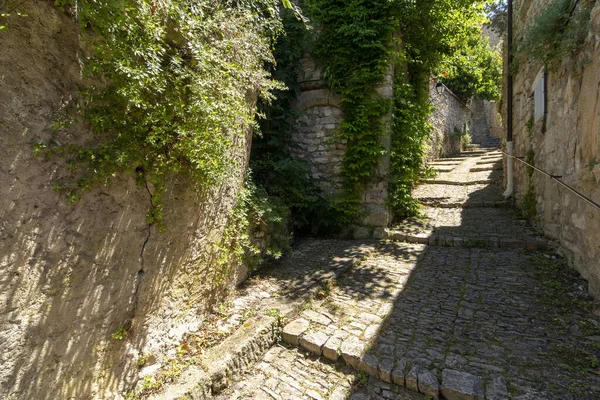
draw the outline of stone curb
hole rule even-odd
[[[415,234],[406,234],[398,232],[390,232],[387,238],[396,241],[411,243],[425,244],[437,246],[458,247],[471,247],[519,249],[534,250],[544,250],[548,248],[548,244],[544,241],[535,239],[525,240],[513,238],[495,237],[488,237],[484,238],[478,237],[465,237],[431,234],[427,233]]]
[[[465,372],[448,369],[443,369],[441,384],[436,374],[420,365],[423,363],[400,359],[396,362],[388,357],[378,357],[367,352],[368,343],[352,335],[342,340],[336,341],[337,353],[346,364],[355,370],[388,383],[392,383],[423,394],[432,399],[463,400],[509,400],[507,386],[503,377],[499,375],[494,375],[486,387],[481,377]],[[324,354],[324,344],[329,342],[332,338],[320,331],[310,331],[306,320],[301,319],[289,323],[284,328],[284,332],[294,326],[303,326],[303,331],[296,331],[297,336],[292,340],[286,342],[294,347],[298,346],[318,356],[323,356],[332,359]]]
[[[169,400],[182,399],[209,400],[227,388],[234,380],[245,372],[249,366],[261,360],[267,350],[277,343],[277,336],[273,328],[279,324],[275,317],[264,315],[257,315],[246,322],[221,343],[206,351],[199,364],[188,367],[173,383],[169,385],[160,393],[150,396],[151,400]],[[316,296],[322,287],[315,281],[315,285],[302,296],[291,299],[282,298],[278,308],[281,320],[290,320],[296,317],[302,309],[303,304]],[[331,275],[322,282],[326,285],[363,260],[363,256],[353,256],[344,260],[342,266],[331,270]],[[294,340],[283,332],[282,337],[286,342]]]
[[[437,203],[434,201],[423,200],[419,200],[422,205],[437,208],[491,208],[510,207],[511,203],[507,201],[477,201],[466,203],[462,202],[442,203]]]
[[[429,184],[440,184],[445,185],[464,186],[482,184],[492,184],[500,182],[492,179],[487,179],[467,181],[458,181],[442,180],[430,179],[426,179],[422,183]]]
[[[469,172],[474,172],[493,171],[499,171],[503,169],[502,166],[485,167],[479,166],[481,167],[474,167],[469,169]]]

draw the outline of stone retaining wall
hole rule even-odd
[[[74,126],[62,133],[55,133],[51,127],[63,105],[77,95],[80,82],[79,28],[69,17],[55,9],[49,1],[23,2],[22,11],[28,16],[11,18],[9,28],[0,35],[0,230],[0,398],[7,399],[117,398],[119,392],[131,388],[137,378],[136,360],[141,353],[150,352],[158,358],[163,351],[201,323],[205,309],[218,301],[224,292],[245,276],[244,267],[219,272],[214,266],[218,256],[212,244],[220,239],[224,225],[242,183],[243,169],[247,164],[249,137],[240,137],[238,158],[241,166],[235,181],[206,193],[199,193],[181,179],[170,182],[164,199],[166,232],[157,232],[145,223],[150,201],[148,190],[136,184],[132,174],[119,176],[110,184],[86,193],[80,201],[72,205],[53,190],[53,182],[70,174],[63,161],[33,156],[34,144],[53,139],[63,143],[91,144],[95,139],[85,126]],[[111,336],[127,331],[126,337],[120,340]],[[213,284],[218,276],[221,286]]]
[[[460,133],[465,131],[469,124],[471,116],[471,110],[463,103],[447,88],[441,95],[436,90],[437,80],[431,78],[429,86],[431,103],[434,108],[429,120],[432,125],[432,129],[427,156],[428,160],[452,155],[461,151],[460,137]]]
[[[342,186],[341,168],[348,141],[337,137],[336,132],[343,117],[340,105],[340,96],[330,91],[322,78],[322,72],[313,59],[308,55],[302,59],[303,75],[299,79],[301,91],[295,106],[302,114],[298,121],[297,132],[293,138],[294,147],[293,151],[296,156],[308,162],[313,177],[326,195],[333,196],[339,194]],[[362,203],[365,211],[365,216],[360,224],[369,227],[378,227],[387,226],[391,220],[391,216],[387,201],[388,190],[390,135],[391,129],[391,109],[390,114],[384,117],[386,126],[386,133],[382,139],[383,148],[389,150],[380,159],[377,170],[368,183],[363,193]],[[393,97],[393,71],[391,67],[384,80],[377,88],[378,94],[388,99]]]
[[[596,1],[592,14],[591,26],[583,51],[566,59],[558,69],[548,71],[547,84],[547,116],[545,133],[543,129],[543,117],[536,119],[534,115],[534,85],[542,70],[542,66],[532,62],[522,62],[514,80],[514,95],[513,99],[515,155],[532,160],[536,166],[560,179],[595,201],[600,203],[600,74],[600,2]],[[527,208],[526,194],[531,191],[536,213],[536,222],[547,236],[557,241],[572,264],[589,283],[589,290],[595,297],[600,298],[600,211],[541,174],[534,172],[530,177],[526,167],[515,161],[515,195],[520,206]],[[516,4],[515,12],[517,29],[515,35],[516,40],[550,2],[546,0],[531,0]]]

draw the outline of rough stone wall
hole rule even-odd
[[[513,134],[516,156],[526,157],[530,153],[536,166],[560,179],[595,201],[600,203],[600,74],[600,2],[596,1],[592,14],[591,26],[583,51],[565,60],[558,70],[549,70],[547,84],[547,131],[542,131],[542,118],[536,121],[534,117],[534,81],[542,69],[541,65],[531,62],[522,62],[514,78],[514,95],[513,99],[514,119]],[[538,225],[548,237],[555,239],[572,264],[588,282],[590,291],[596,298],[600,298],[600,211],[536,171],[530,179],[524,165],[515,160],[515,194],[518,204],[522,206],[524,197],[529,190],[534,192]],[[546,0],[532,0],[516,3],[515,13],[516,39],[532,24],[536,17],[550,2]]]
[[[205,309],[219,300],[223,292],[245,276],[245,270],[216,271],[213,266],[217,255],[211,243],[218,241],[241,184],[243,169],[247,165],[248,137],[241,139],[239,154],[240,170],[236,182],[217,188],[209,193],[198,193],[182,180],[171,181],[165,199],[166,232],[160,233],[146,226],[145,215],[150,205],[149,192],[136,184],[133,175],[122,175],[110,184],[87,193],[73,206],[53,191],[53,182],[69,174],[62,161],[33,156],[33,145],[54,138],[63,143],[94,143],[93,134],[79,124],[56,136],[51,127],[62,105],[77,93],[80,80],[78,28],[70,18],[54,9],[49,0],[23,3],[25,17],[11,19],[8,30],[0,34],[0,227],[0,395],[2,399],[64,399],[115,398],[118,392],[131,388],[137,378],[136,359],[139,353],[148,352],[157,355],[201,323]],[[110,336],[121,327],[129,329],[126,340],[115,340]],[[212,282],[221,274],[224,284],[216,288]]]
[[[470,133],[472,138],[472,143],[479,144],[485,147],[495,145],[499,145],[499,140],[504,130],[497,103],[493,101],[489,101],[474,97],[471,102],[472,116]],[[482,31],[482,35],[488,39],[491,46],[496,46],[501,44],[502,40],[501,36],[487,26],[483,26]]]
[[[427,159],[429,160],[458,153],[461,150],[460,137],[457,132],[464,132],[470,121],[471,115],[471,110],[464,104],[447,88],[441,95],[437,93],[436,88],[437,80],[431,79],[429,84],[430,96],[430,101],[433,107],[433,112],[429,119],[432,126],[432,132],[428,144]]]
[[[471,104],[472,115],[471,119],[470,128],[471,139],[472,143],[479,144],[483,147],[490,146],[497,143],[500,138],[503,131],[502,121],[497,109],[497,104],[496,102],[484,100],[476,97],[472,99]]]
[[[301,59],[303,74],[299,79],[301,92],[294,107],[298,109],[302,114],[298,121],[297,133],[293,138],[293,154],[309,163],[312,174],[325,194],[333,196],[339,193],[342,185],[342,179],[340,175],[343,157],[346,151],[347,141],[338,137],[336,133],[342,119],[342,111],[340,107],[340,97],[329,90],[322,78],[322,72],[309,55]],[[389,151],[381,159],[376,172],[368,184],[364,192],[362,201],[366,214],[361,224],[369,227],[386,226],[391,222],[390,210],[387,204],[389,167]],[[378,94],[390,99],[393,95],[392,82],[393,70],[390,69],[384,81],[377,89]],[[385,119],[387,131],[382,140],[383,148],[390,150],[391,112]]]

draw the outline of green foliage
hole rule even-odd
[[[25,17],[28,15],[20,11],[21,7],[25,2],[24,0],[0,0],[0,33],[8,28],[9,24],[9,20],[12,16]]]
[[[358,215],[360,208],[360,196],[364,183],[376,173],[377,164],[383,152],[380,139],[384,133],[383,116],[394,110],[391,159],[392,169],[390,203],[396,216],[415,215],[419,204],[409,196],[424,168],[425,142],[431,130],[427,120],[431,110],[428,100],[428,80],[430,75],[440,71],[442,61],[455,55],[452,72],[457,88],[461,82],[465,96],[470,90],[488,98],[497,98],[500,71],[498,56],[479,38],[481,25],[485,20],[484,1],[462,0],[428,0],[419,2],[363,0],[354,0],[342,3],[330,0],[310,0],[308,4],[308,13],[320,26],[314,52],[322,67],[329,87],[341,95],[341,104],[344,117],[337,135],[348,142],[341,173],[344,180],[343,195],[336,204],[345,222],[352,222]],[[394,101],[382,98],[374,89],[383,79],[391,64],[396,64]],[[394,32],[400,32],[401,40],[395,37]]]
[[[452,56],[441,66],[444,70],[441,79],[458,97],[465,101],[475,96],[488,100],[499,100],[501,93],[502,67],[501,46],[491,47],[487,38],[482,37],[478,31],[462,46],[456,50]]]
[[[406,82],[404,74],[400,73],[395,77],[394,96],[394,107],[395,111],[393,125],[391,159],[390,204],[395,218],[401,218],[418,215],[420,207],[418,201],[411,196],[412,188],[419,180],[420,174],[424,167],[425,143],[430,134],[431,126],[427,120],[432,108],[427,98],[423,85],[412,85]]]
[[[235,205],[230,214],[220,242],[216,245],[220,255],[217,264],[217,273],[215,279],[215,284],[222,284],[225,278],[229,276],[231,267],[245,261],[251,270],[261,266],[264,261],[263,254],[272,259],[279,259],[289,248],[290,239],[288,226],[289,216],[289,209],[282,202],[268,196],[262,187],[256,186],[250,177],[246,181],[245,187],[240,191]],[[266,249],[259,248],[253,239],[253,235],[260,231],[261,237],[266,237]]]
[[[580,2],[579,6],[575,7],[570,0],[555,0],[536,18],[533,24],[524,34],[522,40],[517,47],[517,61],[527,60],[536,61],[544,65],[555,68],[563,59],[568,59],[581,48],[589,29],[590,19],[590,12],[594,2],[587,0]]]
[[[116,340],[122,340],[126,338],[128,334],[128,328],[125,326],[120,326],[116,331],[111,334],[111,337]]]
[[[503,36],[507,31],[507,0],[493,0],[492,2],[488,3],[485,7],[487,15],[490,21],[488,25],[497,35]]]
[[[436,1],[431,0],[419,2],[397,2],[396,7],[404,51],[399,61],[407,62],[406,70],[398,67],[395,78],[394,109],[391,162],[390,204],[395,217],[399,218],[419,215],[419,203],[411,197],[412,189],[426,170],[425,161],[425,145],[431,130],[428,118],[432,110],[429,100],[428,82],[431,73],[438,73],[449,65],[456,65],[458,60],[474,56],[475,46],[468,46],[480,33],[481,24],[485,21],[483,5],[486,1],[452,1],[448,0]],[[487,92],[479,81],[468,89]],[[460,80],[461,68],[455,68],[456,83]],[[483,52],[479,52],[478,57],[482,57]]]
[[[534,151],[530,149],[530,150],[527,151],[526,156],[526,162],[531,165],[535,165],[535,155]],[[531,181],[531,179],[535,170],[531,167],[527,166],[527,174]]]
[[[356,376],[358,385],[363,386],[367,385],[369,378],[369,377],[366,373],[362,372],[358,372],[358,373]]]
[[[119,172],[136,171],[139,181],[153,183],[152,208],[148,214],[148,223],[162,225],[161,199],[166,182],[174,172],[191,178],[199,188],[209,188],[232,177],[242,166],[236,156],[236,150],[254,119],[254,92],[263,98],[270,98],[270,90],[281,86],[270,78],[263,65],[272,61],[271,46],[281,27],[276,0],[249,2],[228,1],[216,3],[205,0],[177,0],[155,1],[133,0],[78,0],[77,9],[84,39],[91,51],[85,62],[86,87],[83,91],[80,112],[95,132],[97,139],[94,145],[84,147],[48,145],[48,150],[64,154],[75,173],[75,179],[57,183],[56,189],[76,201],[83,191],[107,183]],[[57,0],[56,5],[69,11],[73,0]]]
[[[384,151],[380,140],[385,131],[381,118],[390,111],[391,102],[379,96],[375,90],[375,86],[382,81],[389,66],[392,37],[396,23],[393,11],[393,3],[385,1],[355,0],[342,3],[330,0],[309,0],[307,4],[308,13],[321,28],[315,42],[313,53],[321,65],[330,89],[341,95],[341,107],[344,116],[337,135],[348,142],[342,165],[341,174],[343,178],[342,197],[334,204],[343,222],[353,222],[360,210],[360,195],[364,182],[374,174],[380,157]]]
[[[284,34],[279,37],[274,53],[275,61],[272,74],[274,78],[284,83],[286,88],[273,91],[274,100],[267,102],[263,101],[258,104],[259,116],[259,130],[253,140],[251,159],[251,167],[255,183],[262,188],[272,201],[286,206],[289,210],[289,227],[294,230],[320,226],[329,227],[337,225],[334,212],[311,177],[309,164],[291,156],[292,138],[296,133],[300,112],[292,106],[300,91],[298,77],[301,72],[300,60],[311,44],[309,31],[303,21],[298,20],[292,12],[283,11]]]

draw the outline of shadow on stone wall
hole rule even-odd
[[[9,29],[0,36],[0,181],[0,297],[0,397],[8,399],[113,398],[120,391],[130,388],[137,378],[136,360],[141,352],[151,351],[157,355],[201,323],[204,311],[244,276],[244,270],[214,271],[216,255],[212,243],[218,241],[242,180],[241,171],[247,164],[247,138],[239,138],[240,175],[235,182],[208,193],[197,193],[187,181],[173,179],[165,195],[166,233],[157,233],[144,222],[150,205],[147,189],[136,185],[131,175],[115,178],[111,184],[86,193],[78,203],[70,205],[52,189],[55,181],[69,177],[63,161],[33,156],[34,144],[55,140],[61,143],[90,144],[95,140],[84,126],[73,126],[63,132],[55,132],[51,127],[64,105],[77,95],[80,80],[78,28],[69,17],[59,12],[47,1],[23,4],[27,17],[11,19]],[[111,337],[119,331],[128,331],[122,341]]]

